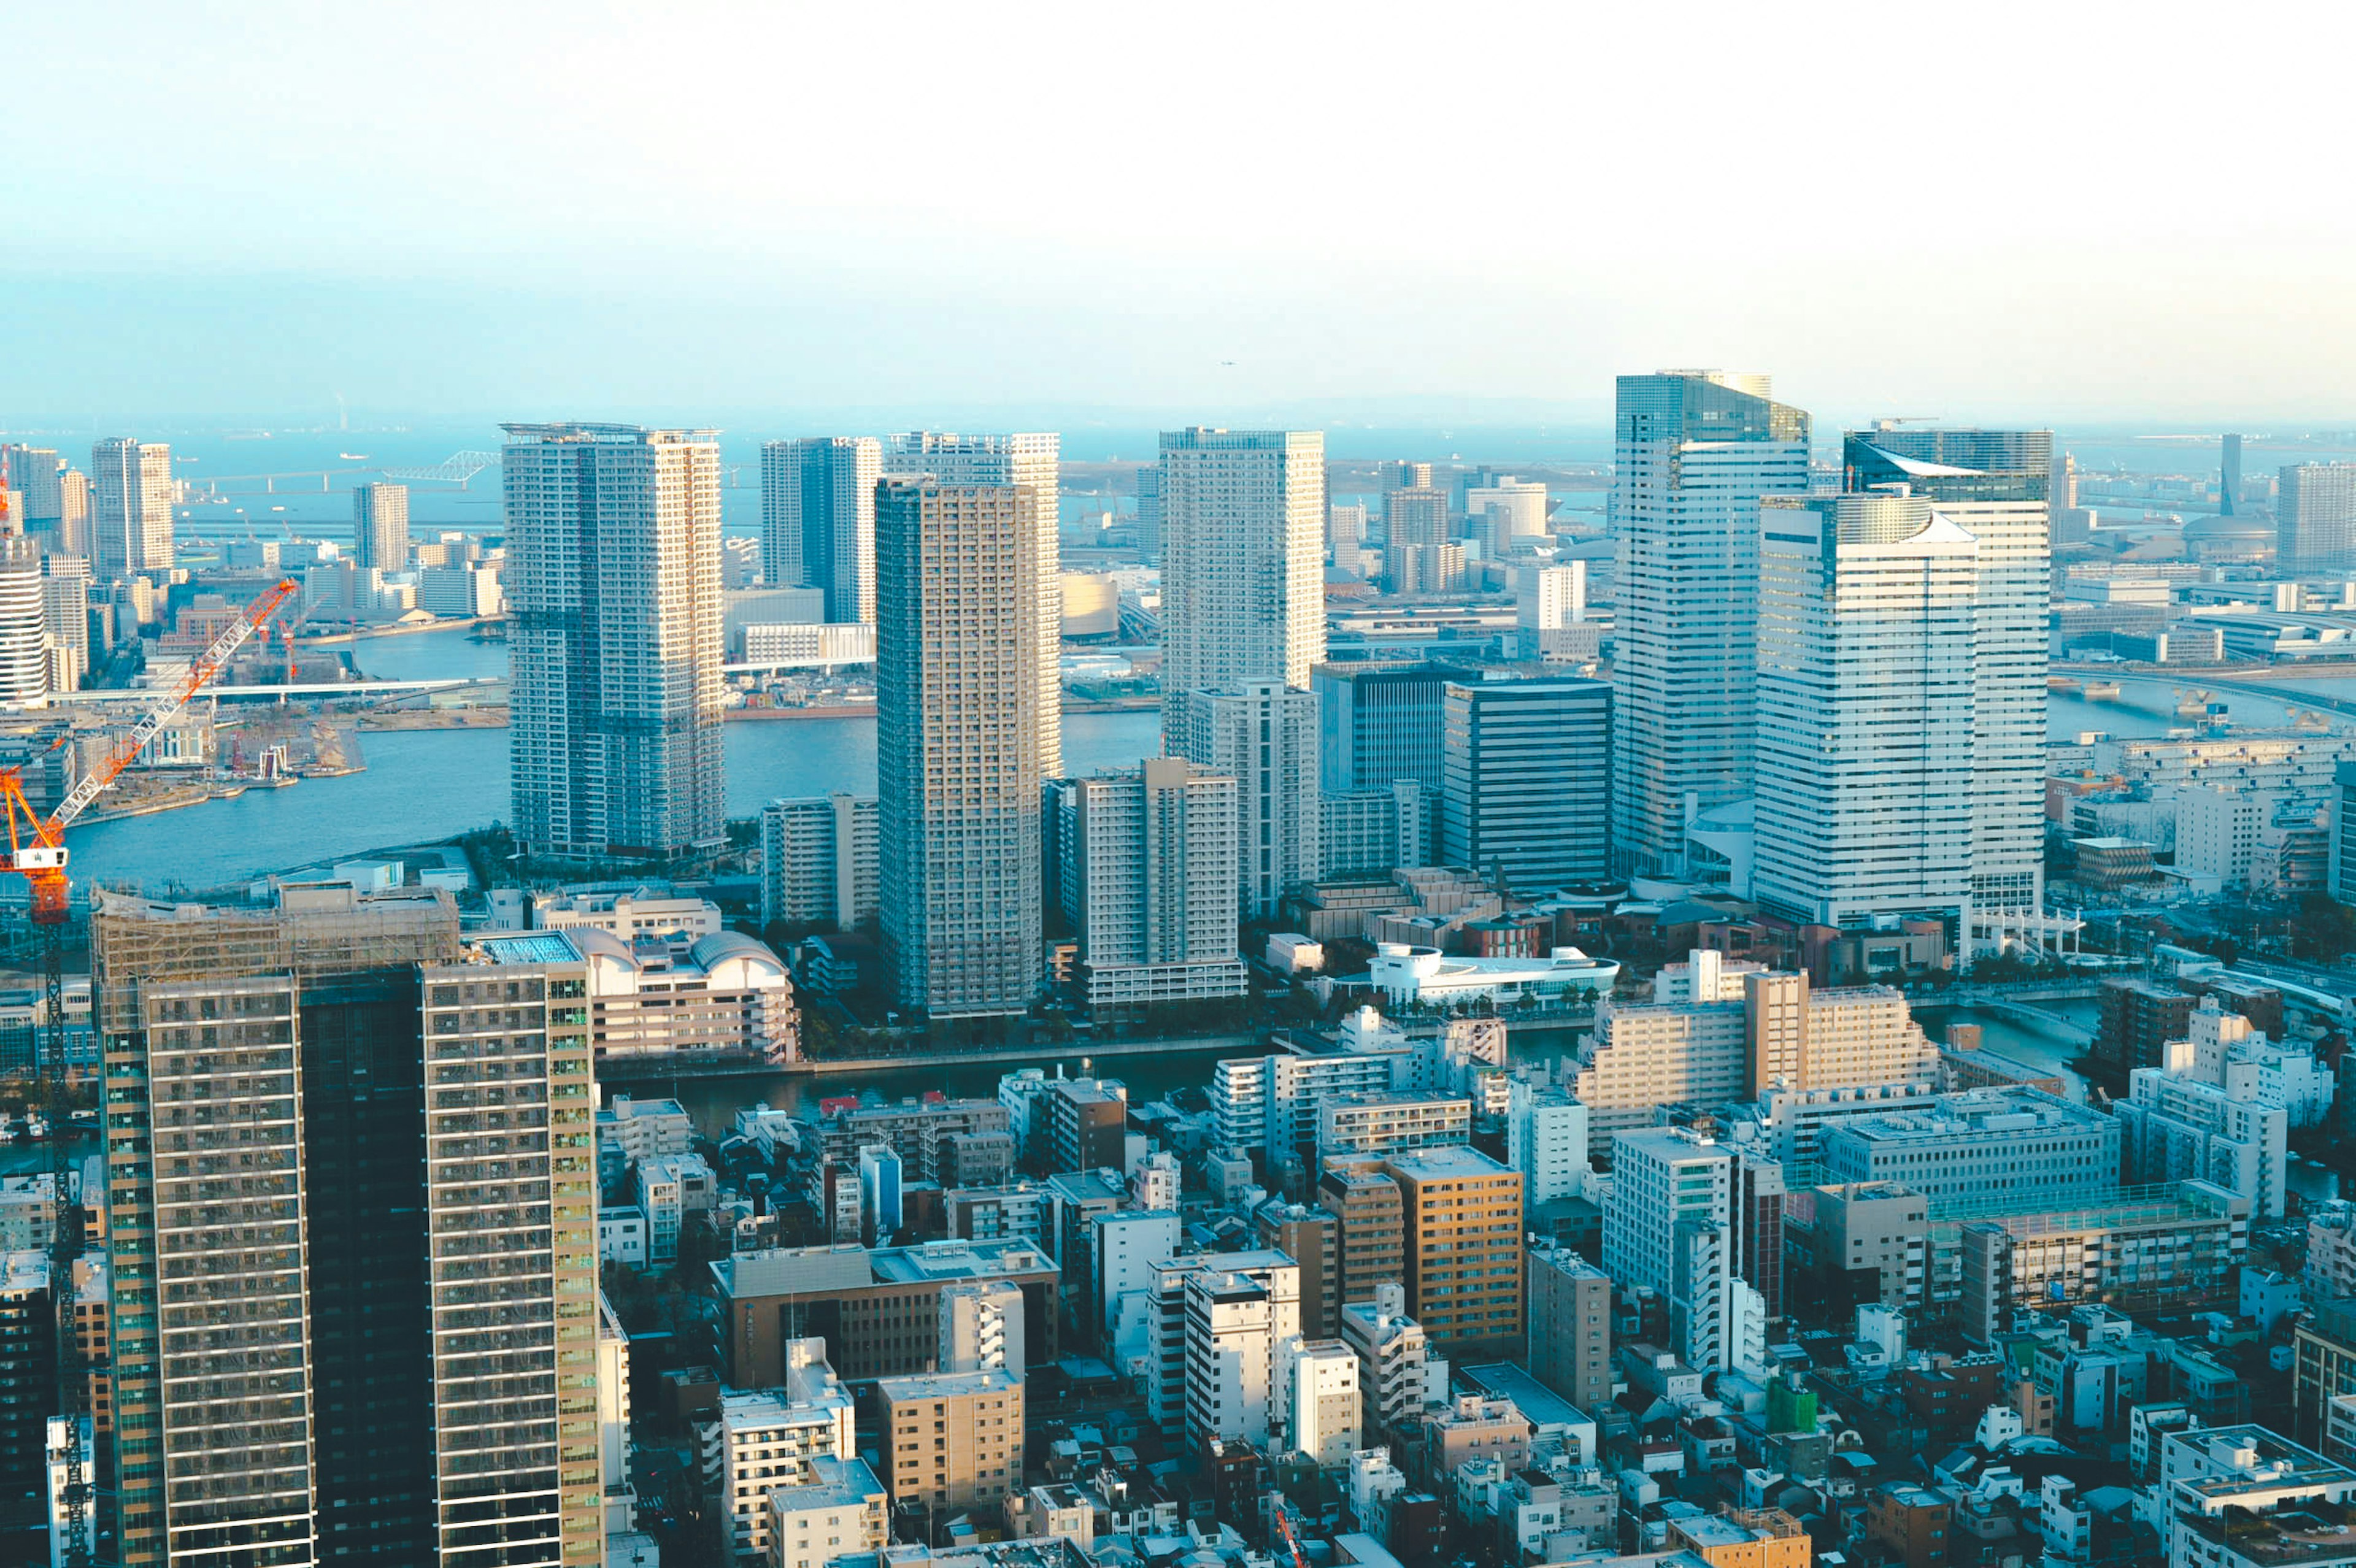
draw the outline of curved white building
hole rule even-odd
[[[722,932],[692,941],[651,936],[628,940],[595,926],[575,926],[556,933],[587,963],[593,1050],[598,1061],[691,1051],[762,1051],[773,1061],[789,1061],[798,1058],[798,1017],[788,967],[769,947],[740,933]]]
[[[1442,1006],[1486,997],[1497,1002],[1560,996],[1574,990],[1601,997],[1610,994],[1621,968],[1616,962],[1590,957],[1576,947],[1555,947],[1547,957],[1461,957],[1449,955],[1433,947],[1388,943],[1380,944],[1369,968],[1369,980],[1396,1003],[1423,1002]]]

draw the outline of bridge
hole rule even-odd
[[[2033,1021],[2090,1045],[2094,1039],[2094,1031],[2078,1021],[2060,1014],[2019,1001],[2006,1000],[1975,1004],[1982,1009],[2008,1017]]]
[[[370,699],[375,698],[448,691],[462,688],[505,688],[509,683],[504,676],[331,683],[310,683],[208,688],[203,695],[220,699],[311,698]],[[162,694],[157,688],[139,688],[112,690],[80,691],[51,699],[50,709],[88,704],[100,706],[124,703],[153,705]]]

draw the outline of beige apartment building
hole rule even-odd
[[[1467,1146],[1419,1149],[1392,1156],[1383,1168],[1400,1189],[1405,1231],[1405,1279],[1410,1316],[1421,1325],[1434,1346],[1456,1353],[1476,1346],[1510,1355],[1521,1351],[1524,1328],[1523,1176]]]
[[[1022,1485],[1024,1435],[1024,1391],[1022,1378],[1001,1368],[986,1371],[881,1379],[877,1383],[888,1443],[888,1486],[895,1505],[923,1504],[936,1509],[998,1506]]]

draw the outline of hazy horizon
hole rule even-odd
[[[1470,5],[1448,13],[1202,5],[1175,16],[1057,5],[892,14],[688,3],[658,8],[425,4],[363,14],[271,1],[190,7],[125,1],[16,16],[11,203],[0,268],[12,327],[0,365],[0,417],[9,427],[122,428],[145,419],[334,422],[338,395],[353,421],[580,416],[776,422],[900,410],[896,423],[1046,422],[1049,413],[1240,424],[1360,406],[1515,411],[1508,423],[1605,417],[1612,374],[1692,364],[1762,370],[1826,425],[1902,412],[1954,421],[2199,429],[2356,426],[2356,213],[2330,195],[2340,52],[2278,18],[1981,12],[1973,21],[1862,5],[1691,7],[1677,16]]]

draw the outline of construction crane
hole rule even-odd
[[[0,810],[6,817],[7,858],[0,870],[24,876],[29,886],[31,920],[40,937],[46,1005],[45,1039],[36,1042],[33,1063],[37,1083],[46,1074],[45,1108],[50,1122],[59,1219],[53,1257],[53,1295],[59,1306],[59,1395],[69,1417],[57,1528],[65,1549],[61,1561],[75,1568],[91,1562],[87,1537],[93,1492],[83,1464],[75,1381],[83,1378],[71,1264],[80,1254],[81,1203],[69,1202],[67,1069],[62,965],[63,933],[70,916],[70,893],[64,831],[224,667],[241,645],[298,590],[290,578],[262,593],[192,662],[188,669],[45,817],[35,810],[24,792],[23,763],[0,770]],[[0,533],[13,532],[4,482],[0,483]],[[51,753],[70,742],[70,733],[48,749]]]
[[[1289,1510],[1285,1503],[1280,1499],[1272,1510],[1277,1530],[1290,1553],[1292,1568],[1308,1568],[1304,1553],[1290,1522]]]

